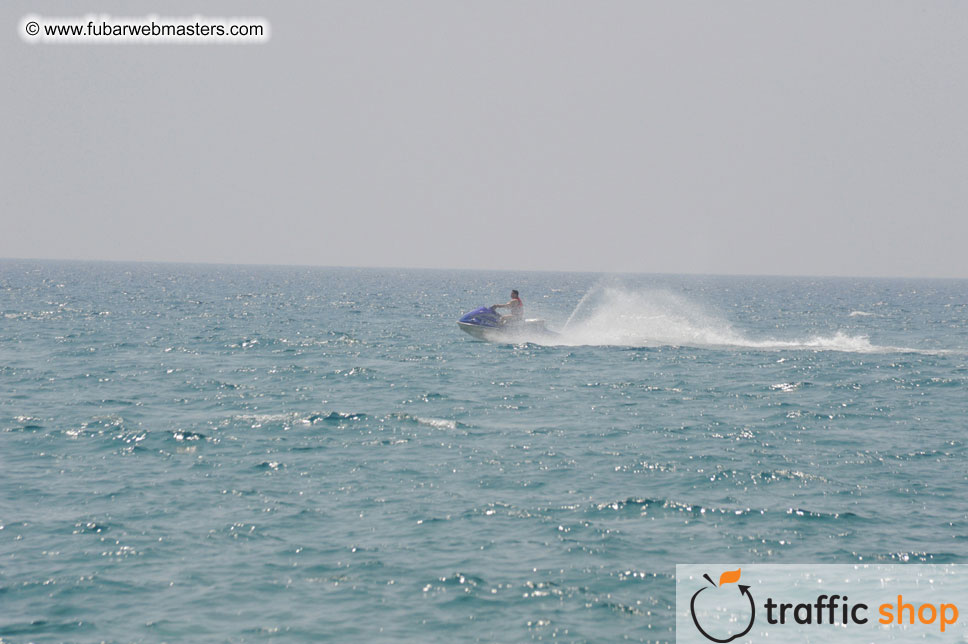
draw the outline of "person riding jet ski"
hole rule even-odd
[[[525,319],[523,303],[517,290],[511,290],[511,301],[504,304],[498,304],[488,307],[481,307],[464,314],[458,321],[458,325],[461,330],[478,339],[497,342],[518,341],[552,338],[559,335],[546,327],[544,319]],[[495,311],[500,308],[509,309],[510,314],[502,316]]]
[[[504,304],[498,304],[492,305],[491,309],[506,308],[511,312],[507,315],[502,315],[499,322],[503,325],[511,323],[518,323],[524,321],[524,307],[523,302],[520,298],[517,290],[511,290],[511,300]]]

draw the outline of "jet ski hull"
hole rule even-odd
[[[487,341],[506,342],[525,341],[558,335],[547,329],[545,321],[540,319],[528,319],[517,321],[509,321],[502,324],[500,315],[488,307],[482,307],[464,315],[458,322],[459,328],[473,337]]]
[[[500,334],[501,332],[499,328],[480,325],[471,323],[457,322],[458,325],[461,330],[478,339],[485,340],[489,339],[487,334]]]

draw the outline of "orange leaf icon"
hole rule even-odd
[[[741,569],[738,569],[734,571],[727,571],[722,573],[719,580],[719,585],[721,586],[727,583],[734,583],[739,581],[741,574]]]

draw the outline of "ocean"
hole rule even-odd
[[[0,642],[530,642],[674,642],[675,565],[716,561],[760,563],[965,563],[968,559],[968,479],[965,412],[968,389],[968,281],[876,279],[633,275],[28,261],[0,260]],[[458,330],[456,318],[475,307],[507,301],[510,288],[520,289],[528,317],[541,317],[562,335],[508,343],[478,341]]]

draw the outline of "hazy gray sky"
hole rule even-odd
[[[3,88],[0,165],[0,257],[655,272],[968,277],[968,2],[581,2],[560,0],[373,2],[68,2],[4,1],[0,60]],[[266,45],[29,45],[22,41],[17,26],[24,14],[77,16],[94,12],[119,16],[256,15],[272,23],[272,40]]]

